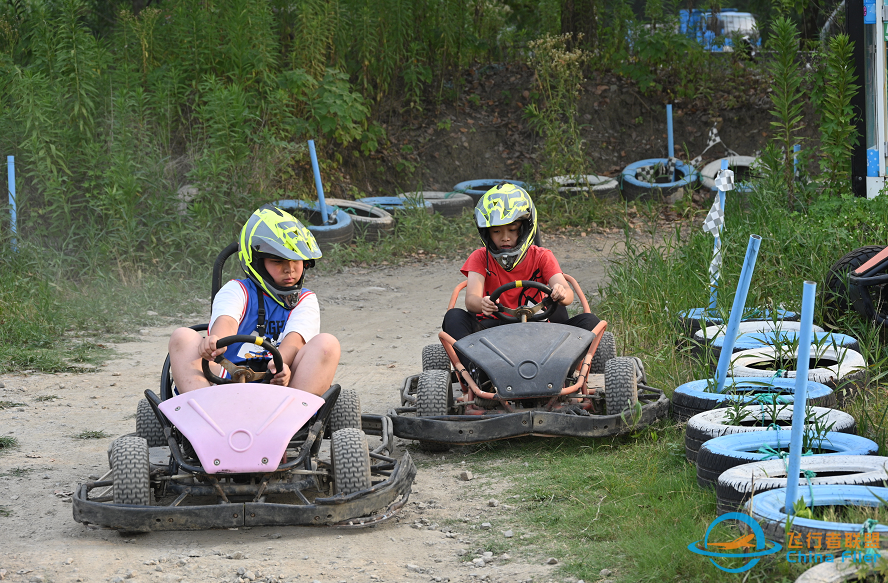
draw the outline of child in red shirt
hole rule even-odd
[[[442,329],[456,340],[478,331],[507,323],[492,316],[498,306],[488,296],[503,284],[519,280],[532,280],[548,285],[552,290],[551,298],[560,304],[548,321],[576,326],[590,331],[601,321],[593,314],[582,313],[569,319],[566,306],[573,302],[574,294],[551,251],[533,244],[537,231],[536,210],[528,193],[518,186],[504,182],[491,189],[479,200],[474,213],[476,224],[485,247],[474,251],[460,270],[468,277],[465,298],[466,310],[454,307],[445,314]],[[545,295],[538,289],[523,287],[506,291],[499,298],[499,303],[510,309],[539,303]]]

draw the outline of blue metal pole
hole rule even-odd
[[[672,105],[668,103],[666,107],[667,113],[667,123],[668,145],[668,157],[673,159],[674,155],[673,123],[672,114]],[[675,181],[674,171],[671,177],[670,176],[670,181],[673,182]]]
[[[816,295],[816,283],[812,281],[804,281],[801,317],[801,328],[799,332],[799,342],[794,399],[786,494],[785,505],[785,514],[790,515],[794,514],[793,504],[798,498],[798,486],[805,420],[806,396],[813,325],[813,314]]]
[[[793,159],[794,167],[794,171],[793,176],[796,177],[798,176],[798,172],[797,165],[798,159],[797,154],[800,150],[800,145],[796,144],[793,149],[794,153]]]
[[[723,393],[728,369],[736,340],[739,325],[745,305],[751,279],[754,269],[761,240],[760,236],[753,234],[750,238],[738,285],[724,338],[724,343],[720,354],[715,377],[716,385],[716,392]]]
[[[314,140],[308,140],[310,155],[314,176],[322,220],[323,224],[327,225],[328,221],[325,200],[321,178],[315,148]]]
[[[716,312],[717,290],[717,281],[715,285],[710,285],[710,291],[709,312],[713,314]],[[718,189],[719,203],[723,213],[725,212],[725,191]],[[713,256],[716,253],[719,247],[720,239],[720,234],[723,228],[723,225],[719,230],[719,234],[715,236]],[[721,170],[726,170],[728,166],[728,160],[724,158],[721,162]]]
[[[15,178],[14,156],[7,156],[8,175],[9,202],[11,209],[10,225],[12,237],[11,239],[12,249],[15,251],[17,247],[16,241],[17,229],[17,208],[16,201]]]

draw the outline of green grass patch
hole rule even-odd
[[[7,477],[23,477],[34,471],[34,468],[13,468],[8,471],[0,474],[0,476]]]
[[[0,506],[0,517],[8,517],[12,515],[12,511],[8,509],[8,508],[4,506]]]
[[[19,407],[24,407],[28,404],[17,402],[9,401],[0,401],[0,410]]]
[[[72,437],[79,439],[101,439],[110,437],[111,436],[102,430],[86,430]]]
[[[56,395],[41,395],[34,398],[34,400],[38,402],[51,402],[60,398]]]
[[[18,441],[15,437],[7,436],[0,436],[0,451],[7,451],[18,446]]]

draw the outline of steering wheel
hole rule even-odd
[[[490,294],[490,300],[497,304],[499,311],[492,313],[496,318],[509,323],[547,320],[555,311],[559,304],[551,299],[552,289],[545,284],[530,280],[520,280],[507,283],[499,287]],[[532,306],[523,306],[513,309],[502,306],[497,301],[503,292],[520,287],[532,288],[542,291],[546,296],[542,301]]]
[[[213,384],[227,384],[260,381],[264,383],[270,382],[274,375],[268,369],[264,372],[258,372],[246,366],[237,366],[224,357],[224,353],[215,357],[214,362],[220,365],[230,374],[231,378],[225,379],[214,374],[210,368],[208,360],[202,358],[202,368],[205,378]],[[279,351],[272,343],[263,337],[242,334],[229,336],[219,339],[216,344],[216,348],[223,348],[236,343],[248,343],[260,346],[271,353],[276,371],[280,372],[283,368],[283,362]]]

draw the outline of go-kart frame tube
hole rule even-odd
[[[408,452],[396,464],[390,476],[366,490],[345,496],[340,495],[315,499],[314,503],[305,505],[259,502],[244,502],[188,506],[145,506],[116,504],[102,500],[89,500],[89,492],[95,488],[102,488],[112,485],[111,481],[91,482],[80,485],[73,497],[73,514],[76,521],[87,524],[95,524],[130,532],[142,532],[172,530],[202,530],[212,528],[233,528],[243,526],[324,525],[348,527],[371,526],[392,517],[407,501],[416,472],[416,468]],[[181,495],[174,503],[180,503],[185,498]],[[370,516],[381,509],[385,511],[375,516]]]

